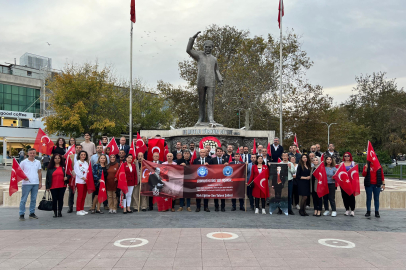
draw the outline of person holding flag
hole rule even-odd
[[[35,210],[36,202],[38,191],[42,186],[42,174],[41,165],[40,161],[35,159],[36,151],[33,147],[28,150],[28,159],[24,159],[20,164],[20,167],[24,173],[28,178],[23,179],[22,186],[22,193],[19,210],[20,220],[25,220],[24,216],[25,212],[25,207],[27,199],[29,194],[31,194],[30,204],[29,211],[30,211],[29,218],[32,219],[39,219],[35,214]]]
[[[266,214],[265,205],[265,201],[269,196],[269,180],[268,182],[269,174],[269,170],[262,156],[258,156],[254,166],[252,167],[250,179],[249,178],[248,186],[252,186],[252,182],[254,181],[254,186],[252,192],[253,197],[255,198],[255,214],[259,214],[259,201],[261,198],[262,214]],[[265,177],[257,177],[261,175]],[[263,171],[267,171],[266,173]],[[254,180],[257,179],[257,181]]]
[[[100,203],[98,198],[99,192],[100,181],[103,175],[105,180],[106,178],[107,180],[107,169],[108,161],[106,155],[102,154],[101,154],[96,162],[92,166],[93,179],[94,181],[95,189],[93,193],[93,197],[92,206],[90,210],[91,214],[100,213],[98,214],[103,214],[105,213],[100,210]],[[97,206],[97,211],[96,208],[96,204]]]
[[[58,217],[62,217],[62,213],[61,213],[63,206],[64,197],[67,185],[71,176],[66,174],[65,167],[65,161],[62,155],[56,154],[52,156],[49,164],[46,176],[46,190],[51,192],[52,196],[53,208],[54,214],[54,218]]]
[[[120,165],[119,164],[116,160],[117,160],[116,155],[112,154],[110,156],[110,163],[106,166],[107,170],[107,174],[106,183],[107,197],[108,201],[109,213],[117,213],[117,198],[116,194],[117,186],[117,180],[116,175]]]
[[[86,185],[87,178],[87,174],[89,169],[89,165],[88,160],[89,159],[88,155],[86,151],[82,150],[77,155],[77,162],[75,162],[74,169],[75,177],[75,181],[77,189],[77,198],[76,207],[77,215],[85,215],[89,213],[85,211],[84,210],[84,205],[86,196],[87,188],[87,183]]]
[[[333,177],[337,171],[335,160],[331,155],[329,156],[325,156],[324,163],[327,178],[329,193],[324,196],[323,199],[325,211],[322,215],[327,216],[330,214],[329,207],[329,202],[332,209],[331,217],[336,217],[336,214],[337,216],[336,209],[335,198],[336,184],[335,180]]]
[[[367,197],[366,203],[367,211],[365,215],[366,217],[370,217],[371,207],[372,193],[374,197],[375,217],[380,218],[379,209],[379,196],[382,189],[382,192],[385,188],[384,176],[383,171],[380,164],[377,156],[370,142],[368,142],[367,159],[367,164],[364,166],[362,174],[365,178],[364,179],[364,184]]]
[[[350,195],[349,195],[341,188],[340,187],[344,205],[346,210],[345,215],[354,217],[355,215],[354,211],[356,202],[355,203],[355,198],[354,194]],[[347,172],[351,170],[356,164],[353,160],[351,153],[347,152],[343,155],[343,161],[345,168]]]
[[[133,159],[133,158],[132,154],[129,154],[126,159],[126,163],[123,163],[122,166],[124,166],[128,190],[126,194],[125,195],[125,199],[123,199],[123,212],[124,214],[131,213],[133,212],[130,207],[131,205],[131,201],[132,195],[134,188],[138,183],[137,171],[135,166],[136,165],[132,163]]]
[[[315,176],[315,172],[321,164],[321,160],[320,157],[314,157],[312,161],[313,165],[311,173],[312,176],[311,179],[312,195],[314,208],[314,212],[313,216],[321,217],[322,205],[322,197],[319,197],[317,193],[318,181],[317,176]]]

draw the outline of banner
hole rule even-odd
[[[141,195],[146,196],[156,196],[174,198],[220,198],[224,199],[229,198],[245,198],[245,188],[246,164],[218,165],[192,165],[184,166],[176,165],[158,164],[143,160],[142,166],[142,180]]]
[[[269,172],[271,188],[269,206],[270,215],[276,210],[279,209],[286,215],[288,215],[288,164],[282,163],[268,163],[270,164],[269,168]]]

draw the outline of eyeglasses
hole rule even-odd
[[[351,157],[348,155],[344,155],[344,157]]]

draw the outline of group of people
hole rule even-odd
[[[129,153],[130,146],[126,144],[126,137],[120,138],[119,155],[110,154],[107,137],[102,137],[101,143],[96,146],[91,140],[90,133],[84,133],[85,142],[77,144],[75,138],[70,138],[68,148],[64,139],[60,137],[55,144],[46,174],[45,189],[51,192],[52,196],[54,217],[62,217],[63,200],[67,186],[69,188],[68,213],[73,213],[74,193],[77,192],[76,215],[99,214],[104,214],[98,199],[100,180],[104,178],[107,194],[107,200],[103,201],[104,209],[113,214],[117,213],[117,209],[121,206],[123,214],[133,213],[139,209],[143,212],[153,210],[153,197],[140,196],[141,165],[143,160],[147,158],[148,152],[140,153],[135,157]],[[289,146],[289,152],[284,151],[283,147],[279,144],[279,139],[275,138],[270,147],[270,154],[262,145],[258,145],[256,154],[246,146],[241,146],[235,153],[233,145],[227,145],[226,152],[220,146],[214,150],[208,145],[197,152],[194,142],[187,145],[177,142],[174,151],[167,153],[165,162],[159,159],[159,153],[154,153],[152,159],[153,163],[185,166],[190,164],[213,165],[223,165],[245,163],[247,167],[247,195],[249,199],[250,209],[256,213],[266,214],[267,195],[257,186],[250,183],[264,170],[268,170],[271,162],[278,162],[288,164],[288,214],[295,215],[292,209],[295,204],[301,216],[309,216],[306,211],[310,206],[310,195],[313,199],[314,211],[313,216],[320,217],[324,205],[324,216],[330,215],[330,206],[332,218],[337,215],[335,199],[336,184],[333,177],[337,170],[335,165],[343,162],[347,171],[356,165],[350,153],[345,153],[342,160],[332,144],[328,145],[328,151],[321,153],[319,144],[311,146],[310,153],[300,153],[295,145]],[[27,177],[22,184],[22,196],[20,204],[20,220],[24,220],[25,204],[30,193],[31,195],[30,210],[29,218],[38,218],[35,214],[35,204],[38,191],[42,186],[42,174],[40,162],[35,159],[36,149],[28,149],[28,158],[22,161],[20,165]],[[382,169],[375,170],[369,162],[363,168],[364,183],[367,196],[367,212],[365,216],[369,217],[371,213],[371,202],[373,194],[375,207],[375,216],[379,218],[379,193],[385,188],[385,184]],[[328,183],[329,193],[320,199],[317,194],[318,182],[312,173],[324,162]],[[89,210],[85,211],[84,207],[87,190],[87,177],[89,170],[92,172],[95,189],[92,195],[92,203]],[[346,209],[345,216],[355,216],[355,197],[341,190],[343,202]],[[117,173],[120,167],[124,165],[128,191],[124,194],[117,186]],[[64,155],[74,146],[75,153],[68,156],[73,165],[73,170],[69,175],[66,171]],[[183,211],[186,202],[186,210],[191,212],[191,198],[181,198],[179,202],[180,206],[177,211]],[[214,199],[215,211],[225,211],[225,199]],[[239,209],[245,212],[244,198],[239,198]],[[208,199],[203,199],[203,210],[209,213]],[[196,212],[200,212],[202,201],[199,197],[196,201]],[[232,199],[232,206],[231,211],[237,211],[237,199]],[[175,199],[172,204],[171,212],[175,212]],[[147,138],[143,137],[144,144],[148,147]],[[280,208],[276,214],[283,214]],[[75,185],[69,185],[74,180]],[[324,160],[320,160],[323,154]]]

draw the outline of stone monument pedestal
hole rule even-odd
[[[247,146],[251,149],[253,146],[253,140],[255,139],[257,144],[262,144],[266,149],[268,142],[273,142],[275,135],[275,131],[267,131],[247,130],[235,129],[223,127],[194,126],[196,127],[191,127],[169,130],[141,130],[139,135],[149,138],[153,138],[158,134],[165,139],[168,145],[169,151],[174,151],[175,149],[176,142],[180,141],[182,144],[186,144],[195,143],[195,147],[198,148],[201,140],[205,137],[212,136],[217,138],[220,142],[223,149],[225,150],[228,144],[234,145],[234,152],[240,146]]]

